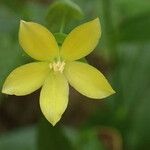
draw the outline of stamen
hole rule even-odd
[[[62,73],[64,69],[65,65],[65,64],[64,60],[63,62],[59,61],[55,62],[53,62],[49,64],[50,69],[53,69],[53,71],[58,72],[58,71]]]

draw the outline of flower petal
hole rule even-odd
[[[49,73],[50,71],[48,64],[49,63],[41,62],[36,62],[34,63],[30,63],[17,68],[13,71],[10,74],[7,78],[3,86],[2,92],[6,94],[13,95],[18,95],[18,96],[22,95],[26,95],[31,93],[40,88],[43,84],[45,79]]]
[[[60,119],[66,108],[68,104],[68,94],[69,90],[68,83],[66,79],[63,74],[56,72],[51,72],[50,75],[45,82],[45,83],[41,91],[40,98],[40,106],[42,111],[44,115],[50,123],[54,126]]]
[[[92,52],[97,45],[101,34],[101,29],[99,20],[98,18],[94,20],[81,25],[75,28],[66,38],[61,48],[61,55],[63,59],[71,61],[76,60],[77,60],[87,55]]]
[[[41,25],[36,23],[30,22],[21,21],[20,23],[19,38],[20,45],[21,45],[25,52],[33,58],[37,60],[42,60],[40,61],[46,60],[50,60],[58,56],[59,48],[55,39],[51,32],[49,32],[46,28]]]
[[[88,97],[98,99],[104,98],[114,93],[116,93],[115,92],[110,85],[106,79],[101,72],[100,72],[95,68],[87,64],[80,62],[75,61],[67,64],[66,64],[64,72],[71,85],[72,86],[78,91],[82,94]]]

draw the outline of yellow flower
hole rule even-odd
[[[19,39],[20,44],[26,53],[37,61],[37,62],[30,63],[19,67],[10,73],[5,82],[3,86],[2,92],[11,95],[16,95],[20,96],[29,94],[42,87],[40,95],[40,106],[42,111],[44,115],[51,124],[54,125],[59,121],[66,108],[68,104],[68,100],[69,88],[68,83],[78,91],[82,94],[88,97],[95,99],[101,99],[106,97],[116,92],[110,87],[110,85],[102,73],[95,68],[85,63],[78,61],[81,58],[86,56],[93,51],[97,44],[101,35],[101,31],[99,19],[97,17],[96,19],[81,25],[72,30],[68,35],[64,41],[61,47],[59,47],[52,33],[45,28],[41,25],[36,23],[22,21],[20,22]]]

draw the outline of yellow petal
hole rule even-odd
[[[99,40],[99,39],[101,35],[101,29],[99,20],[98,18],[96,19],[81,25],[77,27],[72,31],[71,32],[66,38],[61,48],[61,55],[63,59],[71,61],[76,60],[77,60],[87,55],[92,52],[97,45]]]
[[[36,23],[30,22],[21,21],[20,23],[19,38],[20,45],[21,45],[25,52],[33,58],[37,60],[42,60],[40,61],[46,60],[50,60],[58,56],[59,48],[55,39],[51,32],[49,32],[46,28],[41,25]]]
[[[51,72],[50,75],[45,82],[45,83],[41,91],[40,98],[40,106],[43,113],[46,118],[53,126],[59,121],[67,106],[68,102],[68,94],[69,90],[68,83],[63,74],[56,72],[57,73]]]
[[[82,94],[88,97],[98,99],[104,98],[114,93],[116,93],[115,92],[110,85],[106,79],[100,71],[99,71],[95,68],[87,64],[81,62],[77,62],[76,61],[66,64],[64,72],[68,80],[71,85],[72,86],[78,91]]]
[[[6,94],[13,95],[26,95],[31,93],[40,88],[43,84],[45,79],[49,73],[49,69],[50,71],[48,64],[43,62],[37,62],[33,63],[30,63],[17,68],[13,71],[10,74],[7,78],[3,86],[2,92]]]

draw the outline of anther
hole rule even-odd
[[[63,61],[64,62],[58,61],[57,62],[53,62],[49,64],[49,68],[56,72],[58,72],[58,71],[62,73],[64,69],[65,66],[65,62]]]

